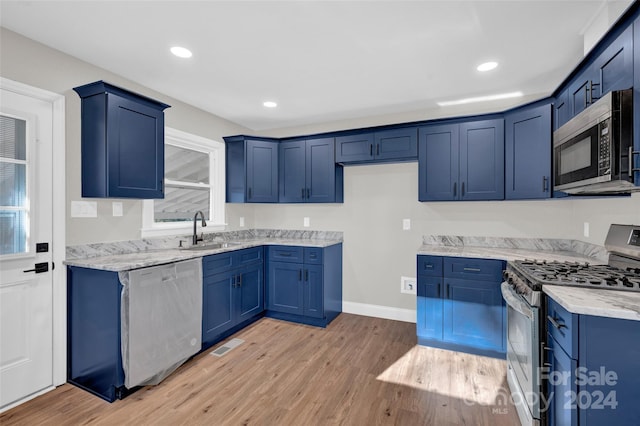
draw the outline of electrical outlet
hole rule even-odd
[[[407,277],[401,276],[401,293],[410,294],[417,294],[417,282],[416,278],[412,277]]]
[[[123,216],[123,203],[121,202],[112,202],[112,215],[115,217],[119,217]]]
[[[410,230],[411,228],[411,220],[409,219],[403,219],[403,230]]]
[[[310,225],[310,218],[308,217],[304,217],[303,220],[303,226],[305,227],[309,227]]]

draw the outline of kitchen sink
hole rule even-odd
[[[189,247],[183,247],[179,249],[184,250],[197,251],[204,250],[210,250],[223,248],[227,248],[237,246],[243,244],[236,242],[214,242],[210,243],[193,245]]]

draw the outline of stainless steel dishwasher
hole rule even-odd
[[[121,273],[119,277],[123,285],[121,317],[121,344],[123,367],[125,374],[125,387],[130,388],[137,386],[157,384],[178,368],[182,364],[201,349],[202,321],[202,263],[200,258],[163,265],[139,269]]]

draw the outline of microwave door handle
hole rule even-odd
[[[640,151],[635,151],[633,150],[633,146],[630,146],[629,149],[629,173],[629,177],[633,179],[633,173],[636,172],[640,172],[640,167],[634,168],[634,156],[640,154]]]

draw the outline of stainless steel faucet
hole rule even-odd
[[[195,245],[200,241],[203,241],[203,238],[197,236],[197,231],[196,227],[197,223],[197,217],[199,213],[201,217],[201,225],[202,227],[206,227],[207,225],[202,211],[198,211],[194,216],[193,223],[193,231],[192,244]]]

